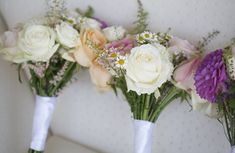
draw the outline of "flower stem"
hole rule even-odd
[[[232,140],[230,130],[227,116],[227,112],[226,108],[225,103],[223,103],[223,107],[224,115],[225,123],[227,131],[228,138],[230,143],[232,143]]]
[[[145,102],[144,105],[145,103],[144,107],[143,118],[143,120],[147,120],[148,118],[149,107],[150,99],[150,95],[146,94],[148,95],[145,95]]]
[[[149,121],[151,122],[155,122],[158,117],[164,108],[173,100],[174,100],[174,97],[178,94],[177,89],[176,87],[172,87],[166,96],[162,99],[161,103],[155,111],[154,109],[154,111],[149,117]]]

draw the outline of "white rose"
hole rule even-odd
[[[191,92],[192,106],[193,110],[200,111],[204,113],[206,115],[212,118],[217,118],[221,117],[221,113],[219,112],[218,105],[217,103],[211,103],[204,99],[200,98],[200,97],[196,92],[196,90],[192,90]]]
[[[32,25],[25,28],[25,29],[19,32],[18,42],[17,45],[20,51],[24,54],[24,58],[28,60],[37,61],[48,61],[51,57],[57,50],[59,46],[58,44],[55,44],[55,40],[56,36],[54,31],[49,27],[41,25]]]
[[[170,61],[169,56],[167,52],[165,47],[159,44],[152,45],[150,44],[145,44],[147,45],[143,45],[133,48],[128,58],[128,62],[126,70],[126,79],[127,83],[128,91],[131,90],[137,92],[137,94],[146,94],[144,93],[150,94],[156,91],[164,83],[168,80],[170,80],[170,76],[172,75],[173,70],[173,66],[171,62]]]
[[[58,41],[63,45],[69,48],[72,48],[77,46],[80,38],[79,35],[78,31],[72,27],[72,26],[65,22],[61,22],[60,24],[56,25],[56,26],[55,30],[56,28],[57,37]]]
[[[101,25],[102,24],[97,21],[97,20],[89,18],[83,17],[85,18],[80,18],[81,28],[82,29],[89,28],[96,29],[100,30]]]
[[[103,32],[106,37],[109,41],[113,41],[118,40],[123,38],[126,32],[126,31],[123,27],[119,26],[110,26],[112,27],[108,27],[104,29],[103,28]]]

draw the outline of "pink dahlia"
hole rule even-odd
[[[217,97],[220,92],[226,89],[226,85],[225,82],[228,78],[225,67],[225,64],[223,60],[223,51],[224,50],[220,49],[209,54],[205,57],[200,65],[196,71],[195,78],[194,76],[195,82],[196,90],[200,97],[205,99],[211,102],[215,102]]]

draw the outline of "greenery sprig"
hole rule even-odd
[[[220,32],[217,30],[212,31],[214,32],[208,33],[209,34],[205,37],[202,37],[202,40],[199,41],[197,45],[197,49],[201,52],[204,52],[205,51],[205,47],[216,37],[218,36]]]
[[[78,13],[84,17],[92,18],[94,14],[94,10],[91,6],[87,6],[89,7],[84,11],[83,11],[78,8],[76,10]]]
[[[135,26],[131,32],[129,33],[134,34],[136,34],[141,33],[147,30],[148,23],[147,22],[148,16],[148,12],[145,11],[142,3],[141,0],[137,0],[138,4],[138,7],[137,20],[132,23],[135,25]]]

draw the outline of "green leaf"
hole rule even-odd
[[[231,107],[233,109],[235,109],[235,99],[232,99],[227,102],[230,108]]]
[[[90,6],[88,6],[88,8],[84,14],[85,17],[87,17],[91,18],[94,14],[94,9]]]
[[[18,67],[18,79],[21,84],[22,82],[21,76],[22,64],[19,64]]]
[[[215,30],[211,33],[207,33],[209,34],[205,37],[202,37],[202,40],[198,42],[197,47],[200,52],[204,52],[205,51],[205,47],[214,39],[218,36],[220,32],[217,30]]]
[[[94,9],[90,6],[88,6],[87,10],[84,12],[82,11],[78,8],[75,10],[84,17],[92,18],[94,14]]]

